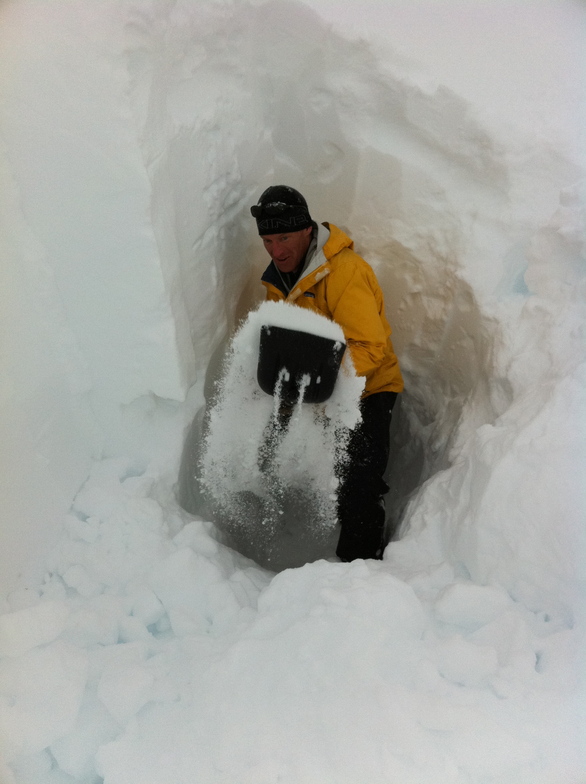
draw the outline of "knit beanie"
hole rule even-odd
[[[266,189],[261,196],[257,204],[251,207],[251,214],[256,219],[259,235],[296,232],[309,227],[313,225],[305,198],[294,188],[283,185],[275,185]]]

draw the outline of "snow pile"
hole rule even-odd
[[[12,590],[0,615],[0,779],[7,784],[323,783],[580,784],[584,781],[584,540],[585,280],[581,58],[585,10],[572,0],[524,4],[334,3],[329,0],[228,2],[105,0],[99,4],[14,1],[1,6],[2,258],[3,365],[0,418],[3,511],[1,579],[9,586],[35,550],[46,552],[66,511],[63,539],[45,560],[45,575]],[[389,544],[383,563],[312,563],[274,575],[231,550],[211,523],[178,509],[173,490],[185,424],[202,405],[224,337],[260,299],[259,271],[266,262],[247,209],[268,184],[287,181],[305,193],[314,216],[346,227],[381,282],[407,387],[398,420],[388,508],[403,521],[400,539]],[[252,410],[226,407],[217,426],[253,431]],[[243,340],[239,361],[254,374],[252,340]]]
[[[96,780],[95,755],[101,745],[118,737],[142,707],[154,701],[163,705],[177,701],[182,686],[166,673],[185,641],[231,633],[246,619],[260,588],[268,583],[268,577],[219,545],[209,536],[210,524],[191,522],[165,498],[166,514],[158,500],[156,476],[136,475],[137,467],[122,459],[96,464],[67,521],[68,536],[50,558],[50,576],[39,589],[14,592],[8,599],[12,611],[1,616],[0,633],[0,751],[14,773],[3,770],[2,781],[59,782]]]
[[[185,784],[233,781],[350,784],[359,780],[413,784],[431,779],[442,784],[492,781],[504,784],[579,782],[578,731],[582,705],[571,674],[578,655],[577,638],[570,628],[516,601],[501,587],[472,583],[444,562],[401,580],[385,562],[314,563],[273,576],[217,542],[211,524],[191,519],[172,503],[167,487],[126,461],[112,460],[96,465],[67,522],[69,534],[51,556],[48,578],[37,589],[12,593],[2,627],[4,657],[0,659],[0,732],[5,784],[83,784],[102,780],[108,784]]]
[[[279,394],[271,396],[260,390],[257,380],[261,327],[270,326],[305,332],[344,343],[344,336],[340,326],[314,312],[281,303],[266,302],[250,314],[231,341],[224,377],[220,383],[215,404],[211,405],[205,437],[206,444],[201,461],[201,480],[206,494],[210,497],[215,521],[236,536],[237,540],[256,561],[272,568],[280,568],[289,563],[281,542],[285,529],[290,537],[296,528],[295,539],[314,538],[318,541],[328,537],[336,523],[336,492],[339,472],[345,463],[349,434],[360,420],[359,401],[365,380],[355,375],[350,356],[346,353],[331,397],[321,405],[304,403],[301,396],[284,421]]]

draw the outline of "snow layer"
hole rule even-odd
[[[581,70],[586,14],[574,0],[518,4],[289,1],[104,0],[98,4],[13,0],[0,7],[2,226],[1,534],[0,579],[9,592],[0,621],[0,778],[8,784],[240,782],[444,782],[448,784],[581,784],[586,778],[583,742],[584,516],[585,269],[583,176],[584,81]],[[194,440],[226,336],[261,295],[257,276],[265,261],[248,209],[264,186],[287,181],[307,195],[313,215],[346,228],[381,280],[406,382],[395,441],[388,508],[402,535],[388,546],[382,563],[339,564],[321,560],[274,575],[226,547],[214,525],[178,509],[173,494],[185,428],[198,407]],[[41,562],[45,574],[18,584],[15,576]]]

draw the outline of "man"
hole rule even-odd
[[[372,268],[353,250],[353,241],[336,226],[326,223],[319,225],[312,220],[305,198],[291,186],[270,186],[251,209],[264,245],[272,260],[262,276],[269,300],[283,300],[317,312],[338,323],[343,329],[357,374],[366,378],[361,406],[362,424],[353,432],[349,448],[350,461],[338,491],[338,515],[341,531],[336,553],[343,562],[359,558],[382,558],[385,517],[383,496],[389,489],[383,478],[389,455],[389,433],[392,409],[398,393],[403,390],[403,380],[390,338],[391,329],[385,317],[383,295]]]

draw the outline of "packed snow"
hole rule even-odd
[[[0,391],[1,470],[0,627],[0,781],[4,784],[570,784],[586,783],[584,518],[586,376],[583,46],[586,10],[575,0],[512,4],[307,0],[105,0],[99,3],[11,1],[0,6],[0,154],[2,375]],[[247,514],[227,528],[204,490],[207,451],[223,468],[210,484],[229,493],[259,478],[257,449],[275,401],[254,387],[258,327],[270,312],[273,326],[310,326],[295,308],[263,305],[259,277],[267,260],[248,210],[268,184],[289,183],[306,195],[314,218],[341,225],[376,270],[407,387],[395,412],[387,505],[390,530],[397,530],[381,561],[336,562],[333,520],[298,502],[271,557]],[[295,490],[317,481],[324,499],[335,493],[336,428],[354,425],[361,380],[344,371],[321,419],[301,403],[283,462]]]

